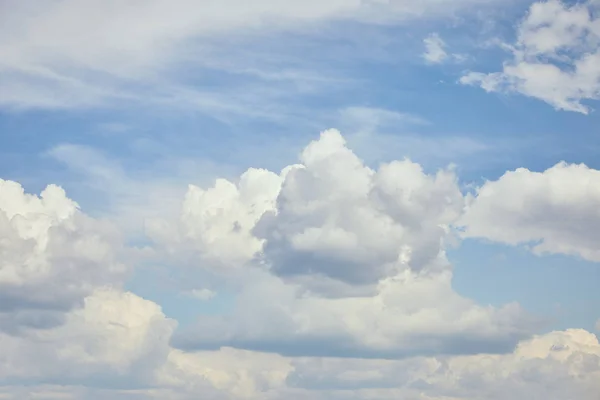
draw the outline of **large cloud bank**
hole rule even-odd
[[[0,180],[0,283],[2,290],[0,337],[0,394],[6,398],[157,399],[467,399],[595,399],[600,391],[600,345],[594,333],[576,329],[534,335],[538,322],[516,303],[497,308],[479,304],[458,294],[452,287],[452,268],[444,251],[462,235],[515,245],[535,243],[531,250],[540,253],[565,253],[598,262],[593,243],[600,199],[594,188],[599,172],[580,165],[559,164],[544,172],[512,171],[464,196],[452,169],[429,173],[407,159],[370,168],[351,151],[338,131],[328,130],[304,149],[298,162],[277,173],[252,168],[233,181],[219,179],[208,189],[191,185],[182,203],[180,219],[148,221],[147,231],[152,247],[143,253],[188,277],[205,277],[198,291],[229,292],[234,306],[219,315],[199,315],[196,324],[181,328],[154,303],[126,290],[124,285],[140,254],[124,245],[114,225],[85,215],[62,189],[51,185],[38,196],[27,194],[18,183]]]

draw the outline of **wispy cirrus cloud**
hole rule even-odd
[[[213,71],[227,71],[236,75],[248,75],[270,84],[290,82],[300,89],[335,81],[335,76],[319,71],[288,68],[262,63],[258,68],[241,59],[218,56],[217,48],[231,47],[231,40],[252,37],[257,39],[280,32],[303,32],[319,25],[347,21],[375,24],[404,21],[414,18],[441,17],[474,4],[482,5],[493,4],[494,0],[424,1],[417,3],[400,0],[388,2],[331,0],[300,2],[262,0],[249,6],[236,0],[220,2],[207,1],[193,2],[187,0],[113,3],[90,0],[82,1],[62,0],[45,3],[26,1],[4,7],[0,21],[0,85],[0,106],[11,108],[85,108],[95,106],[109,106],[118,102],[147,102],[153,99],[163,103],[172,100],[211,110],[228,107],[230,112],[238,112],[236,104],[248,112],[250,105],[240,101],[233,91],[221,100],[215,92],[179,78],[183,69],[195,69],[197,75],[214,76]],[[263,87],[257,98],[266,94]]]

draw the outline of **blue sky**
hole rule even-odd
[[[63,0],[44,4],[34,1],[0,4],[0,202],[1,274],[0,332],[9,347],[0,346],[0,360],[6,360],[0,393],[12,398],[40,395],[61,398],[290,398],[512,399],[517,391],[527,398],[562,399],[561,393],[577,393],[586,400],[599,391],[600,346],[595,335],[600,327],[600,249],[600,173],[597,101],[600,97],[600,25],[597,2],[462,0],[387,1],[259,1],[250,5],[240,1],[115,2]],[[466,370],[462,360],[504,371],[490,382]],[[453,371],[462,381],[444,381],[436,362]],[[545,373],[529,381],[522,371],[535,365]],[[115,389],[124,375],[138,391]],[[42,366],[27,373],[36,352],[43,354]],[[344,377],[340,358],[347,358],[352,384]],[[552,353],[557,345],[569,349],[570,359]],[[590,356],[591,364],[577,363],[575,354]],[[568,369],[590,377],[578,382]],[[497,357],[492,367],[485,363],[486,357]],[[422,373],[399,375],[406,368]]]

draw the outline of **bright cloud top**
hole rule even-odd
[[[209,268],[215,274],[230,275],[232,267],[246,278],[233,315],[202,319],[194,330],[183,333],[175,342],[183,348],[215,348],[227,346],[274,352],[289,355],[328,355],[385,358],[405,357],[414,354],[495,351],[506,351],[530,330],[527,318],[516,304],[499,309],[479,306],[455,293],[451,286],[452,272],[444,252],[445,242],[452,239],[450,225],[459,218],[464,205],[455,174],[447,169],[428,176],[419,165],[408,160],[390,162],[375,170],[368,167],[349,149],[339,131],[329,129],[302,151],[299,164],[286,167],[281,174],[250,168],[236,183],[219,179],[214,187],[204,190],[191,185],[184,203],[180,221],[175,226],[166,222],[151,224],[149,233],[169,252],[196,251],[195,268]]]
[[[120,284],[129,268],[124,264],[125,257],[119,233],[108,223],[92,219],[81,213],[76,203],[69,199],[61,188],[53,185],[48,186],[39,197],[27,194],[18,183],[0,180],[0,265],[0,297],[2,305],[0,312],[0,329],[12,331],[28,328],[43,328],[60,324],[66,312],[80,304],[82,300],[96,288],[105,285]]]
[[[591,169],[584,165],[560,163],[543,172],[533,172],[523,168],[506,173],[496,181],[487,182],[477,190],[476,194],[468,197],[466,213],[461,217],[460,224],[465,227],[464,236],[469,237],[478,237],[512,245],[525,244],[532,244],[532,250],[538,254],[550,253],[557,254],[575,255],[591,261],[600,262],[600,251],[597,244],[600,239],[598,227],[600,223],[600,171]]]

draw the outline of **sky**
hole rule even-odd
[[[0,1],[0,399],[349,400],[597,400],[600,389],[600,136],[600,2],[545,0],[277,0],[122,0]]]

